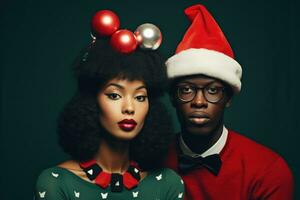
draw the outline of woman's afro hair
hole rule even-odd
[[[166,89],[167,77],[164,62],[161,55],[156,51],[144,50],[138,49],[132,53],[126,54],[120,53],[114,50],[109,43],[109,39],[103,39],[101,40],[97,40],[93,43],[83,50],[83,55],[79,56],[74,66],[75,75],[78,81],[78,89],[82,92],[97,93],[110,79],[117,78],[131,80],[141,80],[145,82],[148,92],[152,96],[161,96]]]

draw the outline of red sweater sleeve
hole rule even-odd
[[[293,200],[294,182],[292,174],[288,166],[284,160],[280,157],[268,167],[262,174],[260,178],[257,182],[256,186],[253,193],[254,199],[275,200]]]

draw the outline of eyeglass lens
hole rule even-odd
[[[224,87],[219,86],[214,83],[211,83],[203,87],[199,87],[193,84],[187,83],[183,84],[181,84],[177,86],[177,90],[178,98],[183,101],[187,102],[188,101],[192,101],[195,97],[197,93],[198,90],[202,90],[201,91],[207,101],[213,103],[219,102],[223,97],[223,95]]]

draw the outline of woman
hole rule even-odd
[[[166,111],[158,99],[164,94],[165,74],[164,67],[161,58],[157,52],[138,49],[129,54],[123,54],[115,51],[110,45],[107,39],[98,40],[86,51],[75,68],[75,72],[78,83],[78,91],[64,109],[59,119],[58,128],[59,143],[65,152],[70,155],[71,159],[54,167],[44,170],[38,179],[35,193],[36,199],[58,200],[77,199],[93,200],[98,199],[141,199],[145,200],[164,199],[183,199],[184,188],[181,178],[172,171],[161,167],[172,133],[168,116],[166,116]]]

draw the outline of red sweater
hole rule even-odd
[[[219,176],[215,176],[209,171],[203,167],[193,170],[186,174],[181,176],[185,183],[186,195],[185,199],[192,200],[289,200],[293,199],[293,177],[291,172],[285,161],[278,155],[269,149],[239,134],[229,130],[227,140],[225,146],[220,154],[222,162],[222,166],[218,175]],[[178,172],[178,165],[176,148],[175,146],[176,142],[174,142],[170,148],[166,164],[166,166],[173,169]]]

